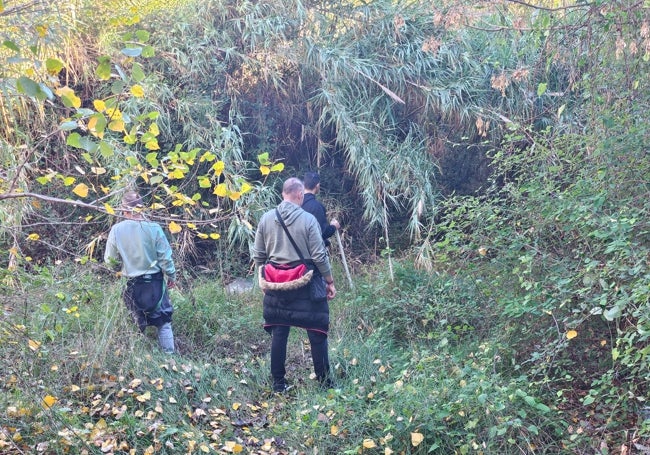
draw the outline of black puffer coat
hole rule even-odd
[[[289,291],[267,291],[264,296],[263,303],[264,328],[270,333],[273,325],[287,325],[321,332],[327,334],[329,327],[329,307],[328,302],[324,295],[325,285],[322,276],[318,275],[313,278],[310,284],[300,289]],[[314,292],[320,295],[314,297]]]

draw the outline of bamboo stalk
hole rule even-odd
[[[343,264],[346,275],[351,289],[354,289],[354,285],[349,271],[348,266],[343,247],[339,232],[340,231],[336,230],[336,236],[338,245],[342,259]]]

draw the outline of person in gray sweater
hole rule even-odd
[[[306,329],[309,338],[314,369],[318,381],[324,386],[329,388],[333,385],[330,375],[328,352],[329,309],[328,302],[337,295],[327,251],[322,237],[320,225],[315,217],[301,208],[304,195],[304,185],[298,178],[289,178],[284,182],[282,194],[283,200],[277,207],[265,213],[260,220],[256,233],[252,254],[256,267],[262,267],[268,263],[284,266],[296,265],[302,263],[300,257],[277,218],[280,215],[313,275],[310,283],[297,289],[285,290],[264,290],[263,306],[264,328],[271,336],[271,372],[274,392],[284,393],[288,388],[285,367],[288,337],[292,326]]]
[[[174,287],[176,271],[170,245],[160,225],[145,219],[142,211],[142,199],[136,191],[127,191],[122,198],[122,209],[125,219],[114,225],[109,232],[104,257],[105,262],[114,268],[121,267],[121,275],[127,278],[126,287],[123,293],[124,301],[140,331],[143,332],[147,326],[155,326],[158,331],[158,341],[163,352],[170,354],[175,352],[173,331],[171,324],[173,309],[167,290]]]

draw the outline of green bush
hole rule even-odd
[[[491,297],[495,303],[494,322],[508,338],[514,368],[530,376],[532,381],[563,397],[566,407],[585,406],[594,420],[603,422],[600,432],[621,431],[644,403],[648,390],[648,327],[650,276],[647,263],[649,232],[647,222],[650,206],[629,183],[642,181],[650,172],[646,151],[634,148],[634,140],[628,135],[624,142],[600,146],[590,151],[583,137],[564,137],[554,144],[551,135],[534,135],[535,147],[523,151],[514,146],[519,139],[515,137],[493,156],[493,184],[484,196],[456,198],[448,202],[440,229],[445,240],[438,242],[446,260],[455,266],[462,261],[465,270],[491,285]],[[566,389],[573,389],[573,395],[564,396]]]

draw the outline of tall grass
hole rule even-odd
[[[218,280],[198,279],[172,294],[175,305],[174,327],[179,354],[165,357],[158,349],[154,331],[137,332],[121,302],[121,283],[78,266],[60,266],[17,275],[22,287],[3,290],[0,355],[6,368],[0,373],[0,402],[5,412],[0,434],[0,448],[8,453],[68,453],[74,447],[89,453],[154,452],[272,453],[556,453],[568,427],[549,398],[529,388],[524,375],[514,375],[501,356],[501,338],[493,325],[480,320],[486,301],[475,286],[458,285],[458,277],[421,275],[404,260],[396,270],[399,284],[389,282],[382,263],[368,268],[365,275],[357,275],[354,290],[342,285],[338,296],[331,304],[330,358],[338,387],[323,391],[313,378],[309,344],[304,331],[293,329],[289,344],[288,377],[294,386],[289,395],[277,396],[270,393],[269,374],[270,338],[261,326],[261,293],[257,288],[243,294],[227,294]]]

